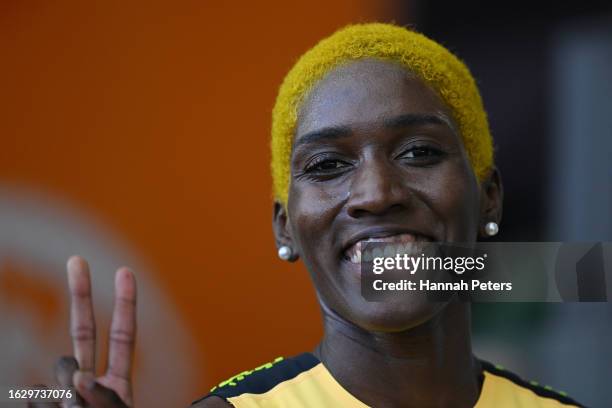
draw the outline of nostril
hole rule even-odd
[[[360,218],[367,213],[367,212],[361,209],[357,209],[349,208],[347,212],[349,213],[347,214],[353,218]]]

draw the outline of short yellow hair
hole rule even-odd
[[[309,91],[330,71],[341,64],[357,59],[370,58],[397,62],[419,77],[435,90],[452,111],[475,175],[482,181],[488,174],[493,164],[493,144],[486,113],[476,83],[465,64],[444,47],[421,34],[396,25],[379,23],[348,25],[321,41],[301,57],[285,77],[280,88],[272,114],[271,151],[272,155],[271,166],[275,199],[283,204],[287,204],[290,181],[290,159],[299,110]]]

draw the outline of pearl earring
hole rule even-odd
[[[278,250],[278,255],[281,260],[288,261],[293,257],[293,250],[288,246],[281,246]]]
[[[497,223],[493,222],[488,222],[485,226],[485,231],[488,236],[493,236],[497,234],[499,230],[499,227]]]

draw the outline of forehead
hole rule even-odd
[[[317,83],[303,103],[299,112],[296,133],[296,140],[301,135],[321,128],[342,126],[357,127],[371,127],[382,123],[387,119],[407,114],[420,114],[435,115],[449,120],[452,116],[450,110],[437,94],[419,78],[397,63],[370,59],[363,59],[339,66],[328,73],[322,80]]]

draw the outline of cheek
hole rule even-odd
[[[429,184],[428,193],[432,207],[444,225],[445,235],[445,240],[451,242],[470,242],[475,241],[478,229],[479,199],[478,185],[471,169],[467,166],[462,164],[461,166],[453,165],[446,166],[438,172]]]
[[[335,195],[326,190],[310,185],[299,184],[291,187],[288,204],[289,217],[293,239],[302,261],[306,267],[314,284],[316,290],[330,307],[338,309],[337,301],[344,298],[342,288],[343,284],[338,279],[339,258],[334,245],[333,225],[338,211],[341,207],[341,203],[335,199]],[[358,293],[356,287],[351,292]]]
[[[318,253],[320,248],[331,248],[330,235],[332,229],[331,227],[339,207],[338,200],[338,194],[332,189],[322,188],[310,183],[298,183],[290,186],[289,203],[288,201],[289,217],[294,239],[305,259],[307,261],[310,254]]]

